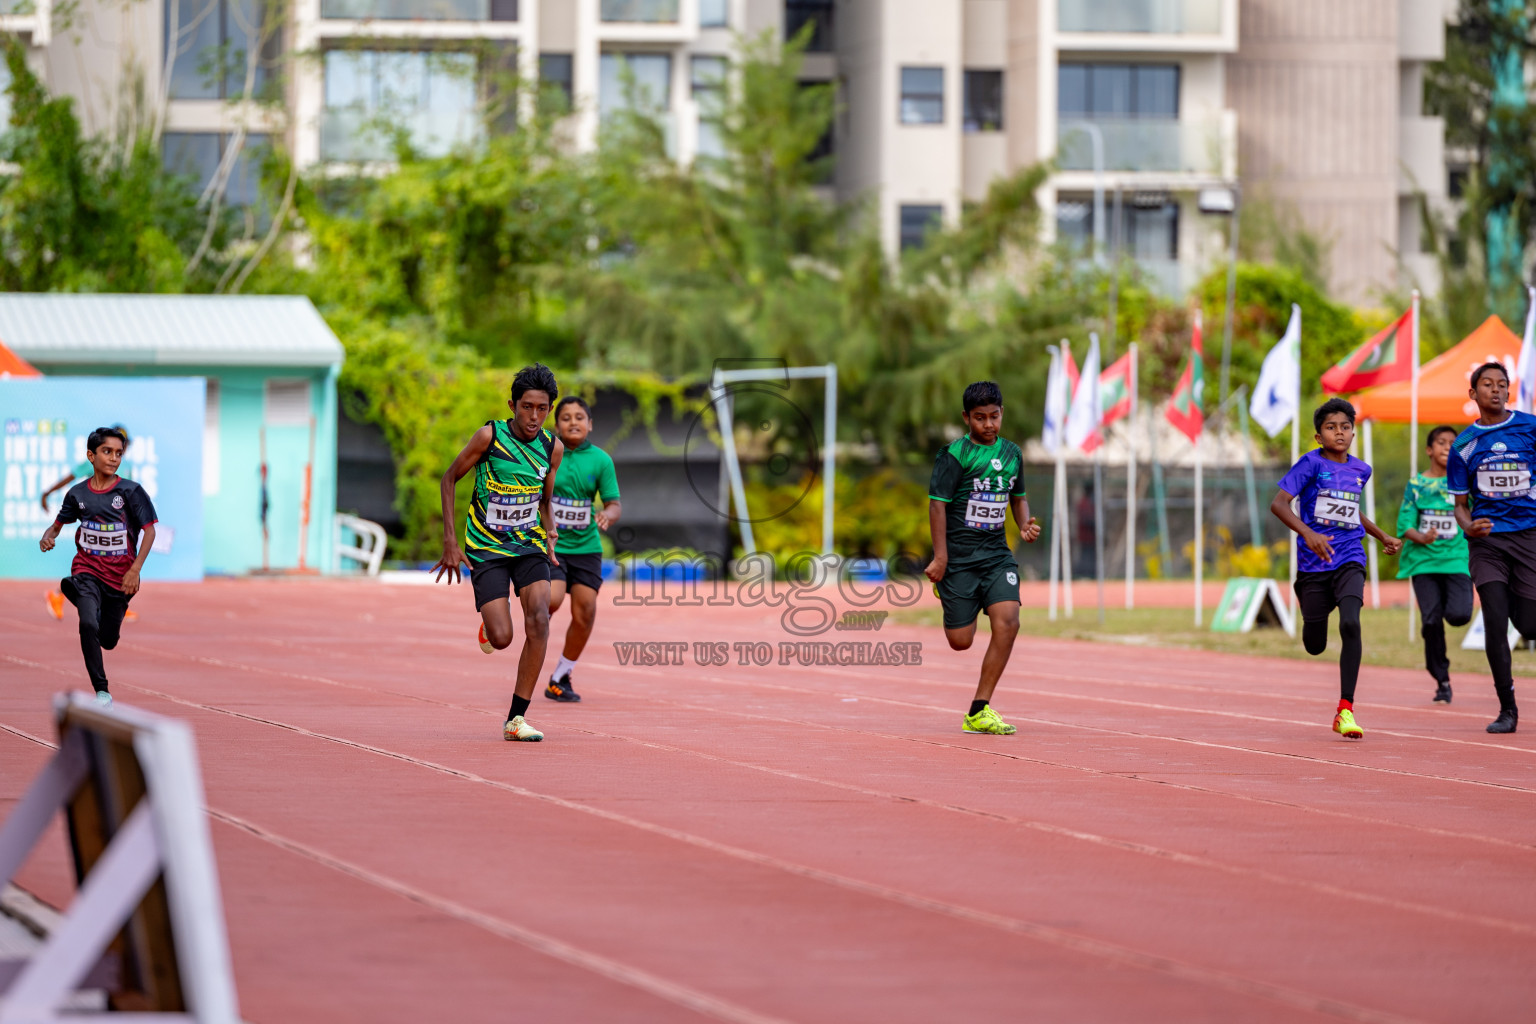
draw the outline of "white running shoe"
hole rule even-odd
[[[504,725],[504,739],[508,741],[538,742],[544,738],[544,734],[528,724],[523,716],[519,715],[507,721]]]

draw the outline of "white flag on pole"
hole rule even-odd
[[[1073,448],[1080,448],[1099,431],[1103,416],[1101,394],[1099,341],[1096,333],[1090,335],[1090,347],[1077,384],[1066,423],[1066,443]]]
[[[1293,304],[1291,317],[1286,332],[1266,356],[1250,405],[1250,416],[1272,437],[1290,426],[1300,406],[1300,366],[1301,312],[1298,305]]]
[[[1071,400],[1069,382],[1061,351],[1055,346],[1048,346],[1051,353],[1051,360],[1048,374],[1044,420],[1041,438],[1043,446],[1049,451],[1055,453],[1064,441],[1067,416]]]
[[[1532,413],[1536,398],[1536,288],[1528,288],[1528,309],[1523,342],[1518,359],[1516,376],[1517,386],[1515,407],[1518,412]]]

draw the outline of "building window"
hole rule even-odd
[[[244,137],[238,153],[231,153],[234,138],[233,134],[168,132],[161,135],[162,165],[171,173],[185,176],[191,179],[200,196],[209,196],[221,167],[226,167],[221,205],[227,208],[248,208],[258,204],[260,197],[260,164],[268,137],[260,134],[249,134]]]
[[[832,183],[833,171],[831,160],[835,153],[835,134],[836,118],[830,120],[814,147],[806,156],[807,163],[822,164],[814,180],[816,184],[828,185]],[[827,81],[803,80],[799,83],[800,89],[835,89],[835,83]]]
[[[679,19],[680,0],[601,0],[600,17],[603,22],[636,23],[677,23]]]
[[[1175,65],[1152,65],[1062,63],[1058,70],[1058,113],[1064,117],[1095,119],[1148,118],[1175,119],[1179,117],[1179,67]]]
[[[725,155],[725,148],[721,134],[719,120],[722,115],[725,82],[728,66],[726,58],[718,56],[693,56],[691,60],[691,92],[698,109],[698,154],[715,159]]]
[[[482,21],[517,22],[519,14],[519,0],[321,0],[321,17],[329,19],[372,20],[459,21]],[[181,0],[182,3],[195,3],[199,0]]]
[[[279,25],[267,22],[266,5],[259,0],[165,0],[164,17],[166,52],[171,55],[170,99],[233,99],[257,98],[268,85],[270,72],[279,57]],[[246,97],[247,71],[252,69],[250,95]],[[250,59],[254,59],[254,69],[247,68]]]
[[[929,234],[942,224],[943,208],[938,205],[902,205],[899,209],[899,241],[901,250],[905,251],[923,247]]]
[[[364,50],[332,50],[324,55],[324,112],[321,129],[321,154],[323,159],[347,161],[393,159],[393,138],[402,136],[418,152],[437,157],[479,136],[481,114],[477,101],[477,60],[473,54],[448,51]]]
[[[662,116],[670,109],[671,59],[669,55],[650,53],[602,53],[600,63],[599,102],[600,117],[605,118],[620,110],[629,109],[632,103],[627,76],[632,76],[634,92],[633,101],[641,112]]]
[[[729,12],[730,0],[700,0],[699,9],[700,27],[729,27]]]
[[[999,70],[967,70],[964,74],[964,115],[963,124],[965,132],[997,132],[1003,129],[1003,72]]]
[[[568,53],[542,53],[539,58],[539,75],[541,90],[546,94],[557,98],[560,112],[567,112],[572,109],[574,101],[573,86],[573,56]]]
[[[806,26],[810,26],[806,52],[831,52],[834,47],[834,0],[786,0],[784,10],[785,36],[786,40],[794,39]]]
[[[904,124],[942,124],[944,119],[944,69],[939,67],[907,67],[900,68],[901,97],[900,102],[900,122]]]
[[[1126,257],[1141,262],[1156,263],[1172,261],[1177,259],[1179,206],[1166,192],[1148,192],[1134,195],[1122,206],[1118,237],[1118,251]],[[1091,250],[1094,233],[1093,203],[1091,195],[1066,194],[1059,197],[1056,206],[1057,235],[1059,240],[1084,252]],[[1107,205],[1106,216],[1111,219],[1106,226],[1105,243],[1112,248],[1117,244],[1113,207]]]

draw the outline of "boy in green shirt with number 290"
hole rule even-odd
[[[1397,522],[1397,532],[1406,542],[1401,553],[1398,578],[1409,578],[1420,608],[1426,667],[1438,684],[1433,701],[1448,704],[1452,699],[1444,623],[1462,627],[1473,617],[1473,588],[1469,572],[1469,550],[1466,535],[1459,529],[1454,514],[1454,503],[1447,489],[1447,465],[1457,430],[1448,426],[1436,426],[1427,436],[1428,468],[1407,483]]]

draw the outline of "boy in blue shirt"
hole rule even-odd
[[[1479,408],[1479,418],[1455,439],[1447,466],[1447,488],[1455,501],[1455,517],[1468,539],[1470,574],[1482,604],[1486,639],[1485,650],[1500,703],[1500,715],[1485,731],[1498,734],[1515,733],[1518,720],[1512,681],[1512,663],[1506,635],[1511,619],[1522,636],[1536,637],[1536,496],[1532,495],[1531,476],[1536,463],[1536,416],[1507,409],[1510,379],[1502,364],[1489,361],[1472,372],[1469,395]]]
[[[1303,456],[1282,479],[1270,511],[1297,535],[1298,571],[1295,590],[1303,621],[1302,638],[1307,653],[1317,656],[1327,649],[1329,617],[1335,608],[1339,611],[1341,640],[1340,673],[1340,699],[1332,729],[1351,740],[1364,737],[1353,717],[1353,702],[1362,654],[1360,613],[1363,603],[1366,562],[1363,539],[1367,533],[1381,542],[1388,555],[1396,555],[1402,542],[1388,535],[1364,515],[1361,506],[1364,487],[1372,472],[1370,465],[1349,454],[1355,435],[1355,410],[1349,402],[1334,397],[1316,409],[1313,418],[1319,448]],[[1299,499],[1298,511],[1292,511],[1292,500]]]

